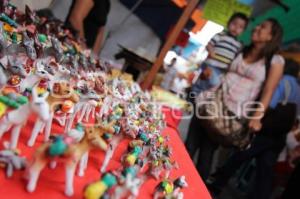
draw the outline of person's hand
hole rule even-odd
[[[297,130],[293,132],[295,137],[298,142],[300,142],[300,129],[297,129]]]
[[[188,73],[178,73],[178,77],[181,79],[188,79]]]
[[[300,145],[296,146],[289,154],[289,158],[288,161],[290,166],[293,168],[295,167],[295,164],[300,157]]]
[[[212,74],[212,70],[208,67],[207,67],[204,69],[203,70],[200,75],[200,79],[203,80],[208,80],[211,76]]]
[[[216,54],[215,53],[214,51],[210,51],[208,54],[208,58],[214,58]]]
[[[252,130],[254,131],[252,132],[257,132],[261,130],[262,126],[261,120],[259,119],[254,119],[250,120],[250,121],[248,125],[248,127]]]
[[[215,56],[215,51],[214,53],[215,49],[214,45],[210,44],[212,43],[207,43],[209,44],[206,46],[206,48],[208,52],[208,58],[214,58]]]

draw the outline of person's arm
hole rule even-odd
[[[296,146],[292,151],[290,151],[288,155],[289,155],[288,160],[290,161],[288,161],[290,166],[293,168],[295,167],[295,163],[297,163],[297,162],[296,160],[300,158],[300,145]]]
[[[101,50],[104,37],[104,35],[105,27],[103,26],[99,28],[98,31],[95,42],[94,43],[93,48],[93,52],[97,55],[99,55],[100,51]]]
[[[206,49],[208,52],[208,57],[213,57],[215,56],[214,49],[215,44],[220,40],[221,34],[219,33],[220,34],[216,34],[209,42],[206,47]]]
[[[207,52],[208,50],[208,57],[214,57],[215,56],[214,47],[212,43],[211,42],[209,43],[208,44],[206,47]]]
[[[274,108],[277,106],[278,102],[282,102],[284,100],[285,96],[285,81],[287,81],[283,78],[285,77],[281,78],[280,82],[279,82],[277,87],[273,93],[272,98],[269,104],[269,107]]]
[[[93,8],[94,4],[93,0],[76,0],[75,3],[74,8],[72,9],[69,21],[75,30],[79,32],[79,34],[80,38],[84,39],[84,26],[83,24],[84,20],[89,13],[92,8]]]
[[[178,73],[176,69],[174,68],[170,68],[168,74],[166,75],[169,75],[171,79],[171,81],[169,83],[168,88],[171,89],[172,89],[173,86],[175,81],[174,81],[176,78]]]
[[[177,72],[177,77],[181,78],[179,79],[184,79],[188,80],[190,75],[190,72],[184,72],[186,73],[181,72]]]
[[[269,106],[269,104],[272,98],[274,92],[283,74],[284,67],[284,63],[278,62],[276,63],[272,63],[270,69],[269,73],[267,74],[267,78],[264,87],[262,91],[262,95],[259,101],[261,105],[253,115],[255,119],[250,120],[249,124],[249,128],[250,128],[257,132],[262,128],[261,120],[265,112]]]

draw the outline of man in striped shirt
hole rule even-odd
[[[220,80],[222,75],[226,72],[229,66],[233,60],[240,51],[243,45],[236,39],[245,29],[247,25],[248,21],[247,16],[241,13],[236,13],[231,16],[228,22],[227,31],[222,32],[214,36],[207,46],[208,57],[205,61],[201,66],[202,72],[200,76],[194,85],[192,85],[191,92],[189,95],[190,100],[194,100],[195,97],[200,93],[211,88],[220,84]]]

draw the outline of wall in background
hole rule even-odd
[[[265,20],[266,19],[272,17],[277,19],[283,27],[284,29],[284,43],[287,43],[294,40],[300,39],[300,28],[299,24],[300,18],[300,5],[299,0],[285,0],[284,3],[288,5],[290,8],[289,12],[286,12],[285,10],[278,6],[272,8],[254,19],[249,25],[246,32],[243,34],[241,38],[244,43],[248,44],[250,41],[250,37],[252,29],[258,24]]]
[[[48,7],[51,4],[52,0],[11,0],[11,3],[17,6],[20,10],[24,11],[25,9],[25,5],[28,5],[31,9],[36,10]],[[63,1],[65,0],[60,0]]]

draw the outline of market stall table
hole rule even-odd
[[[153,64],[153,60],[150,58],[143,55],[137,51],[127,48],[121,45],[119,45],[120,49],[120,52],[115,55],[115,58],[118,59],[124,58],[125,59],[125,63],[123,67],[123,71],[132,74],[134,78],[134,80],[138,80],[137,79],[141,73],[146,71],[150,69]]]
[[[0,185],[1,183],[0,194],[1,198],[20,199],[30,198],[35,199],[47,198],[48,199],[54,199],[67,198],[64,194],[64,179],[65,177],[63,165],[58,165],[56,169],[53,170],[49,168],[43,169],[36,191],[33,193],[28,193],[25,189],[26,181],[24,172],[16,171],[11,179],[6,178],[3,169],[0,173]],[[188,199],[192,198],[211,199],[210,195],[195,168],[182,142],[176,129],[174,128],[178,124],[172,124],[173,120],[167,119],[168,126],[162,134],[170,136],[170,144],[173,149],[173,158],[179,163],[179,169],[171,171],[171,180],[182,175],[186,175],[186,180],[189,186],[183,189],[184,196]],[[90,156],[87,170],[84,177],[80,177],[76,176],[74,184],[75,188],[75,194],[72,198],[82,198],[82,192],[85,185],[99,179],[100,175],[99,170],[104,157],[104,152],[98,151],[93,151]],[[38,141],[33,148],[27,147],[26,143],[29,137],[33,124],[35,118],[31,117],[29,123],[27,124],[28,128],[24,129],[21,133],[20,141],[18,147],[21,151],[21,154],[29,158],[38,146],[42,143],[43,138],[42,134],[38,137]],[[142,186],[138,198],[151,198],[155,187],[159,182],[150,177]],[[117,150],[109,164],[108,170],[117,168],[121,166],[119,161],[123,153],[127,148],[128,140],[125,140],[118,146]],[[54,123],[52,130],[53,133],[62,132],[62,128]],[[8,132],[1,141],[9,139]],[[167,118],[171,118],[167,114]]]

